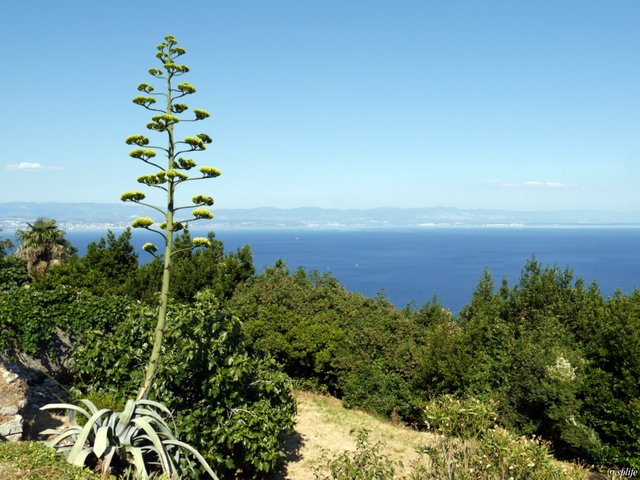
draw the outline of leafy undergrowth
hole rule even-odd
[[[63,456],[58,453],[53,449],[46,446],[42,442],[34,441],[26,441],[22,442],[0,442],[0,480],[116,480],[116,477],[111,475],[101,476],[85,468],[80,468],[67,463]],[[119,480],[141,480],[139,476],[133,471],[129,471]],[[152,474],[148,480],[170,480],[165,475]]]
[[[476,480],[523,478],[540,480],[555,479],[588,479],[586,469],[552,460],[547,452],[538,448],[532,440],[516,439],[503,429],[492,429],[484,442],[458,439],[428,432],[420,432],[392,424],[385,420],[360,411],[345,409],[336,398],[304,392],[297,392],[298,414],[295,433],[287,438],[288,461],[278,478],[291,480],[344,479],[356,480],[361,478],[425,480],[429,479]],[[0,480],[95,480],[101,477],[67,464],[60,456],[40,443],[32,442],[0,444]],[[538,463],[544,464],[544,469],[536,468]],[[374,476],[361,476],[375,471]],[[477,464],[481,457],[485,465]]]
[[[16,442],[0,443],[0,480],[97,480],[101,477],[85,469],[81,469],[66,462],[63,457],[50,448],[39,442],[27,441],[29,442]]]

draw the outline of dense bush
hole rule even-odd
[[[118,237],[111,231],[107,232],[106,236],[88,245],[86,254],[80,258],[73,256],[63,263],[48,271],[46,275],[36,281],[34,287],[43,290],[50,290],[62,285],[88,291],[96,295],[130,295],[130,285],[138,272],[138,258],[131,240],[131,231],[127,228]]]
[[[404,315],[382,297],[371,299],[346,291],[332,276],[307,273],[302,268],[291,274],[281,262],[257,277],[239,286],[230,303],[231,307],[243,321],[243,326],[250,340],[251,347],[256,353],[273,355],[289,375],[321,387],[342,398],[346,406],[361,408],[382,415],[396,415],[407,421],[415,421],[416,408],[411,384],[422,357],[427,354],[420,343],[422,326]]]
[[[399,418],[415,425],[425,425],[425,411],[420,408],[423,398],[449,394],[462,398],[472,396],[495,401],[498,423],[524,435],[536,434],[550,440],[559,456],[612,465],[638,465],[640,454],[640,395],[636,387],[640,372],[640,292],[604,299],[595,284],[587,287],[568,270],[542,266],[533,258],[525,265],[520,280],[511,288],[505,281],[497,290],[489,273],[485,271],[470,301],[457,319],[434,301],[417,310],[407,308],[399,312],[382,298],[368,299],[344,290],[333,277],[298,271],[291,274],[281,262],[238,288],[230,303],[242,319],[254,351],[272,354],[294,378],[303,384],[319,386],[341,397],[345,405]]]
[[[178,430],[185,441],[199,450],[216,471],[232,476],[237,469],[246,477],[257,476],[274,470],[284,457],[281,447],[282,435],[293,427],[295,406],[288,377],[277,370],[272,360],[251,358],[247,353],[239,320],[219,305],[210,291],[197,294],[195,301],[190,305],[175,304],[170,311],[170,323],[166,332],[163,355],[152,397],[164,403],[175,413]],[[155,316],[152,309],[140,305],[110,333],[89,331],[73,356],[76,388],[86,391],[108,391],[121,398],[134,396],[142,378],[142,366],[148,355]]]
[[[616,295],[605,302],[594,302],[599,307],[589,311],[588,308],[580,319],[583,323],[578,334],[589,339],[583,345],[586,364],[583,385],[580,395],[582,402],[585,422],[595,430],[604,444],[603,458],[605,462],[612,465],[640,467],[640,391],[637,386],[640,372],[640,292],[636,291],[628,296]]]
[[[22,260],[12,255],[11,256],[5,257],[0,256],[0,291],[10,290],[26,284],[30,281],[28,274],[26,261]]]
[[[461,480],[587,480],[589,476],[588,471],[575,465],[560,465],[552,457],[548,443],[536,438],[519,437],[500,427],[485,431],[478,439],[461,441],[453,437],[439,436],[434,439],[434,444],[422,448],[423,459],[412,466],[412,470],[407,480],[440,480],[444,479]]]
[[[461,314],[460,323],[465,333],[472,361],[465,377],[465,388],[472,393],[490,395],[498,400],[500,421],[522,433],[535,433],[551,440],[557,453],[563,456],[614,465],[638,466],[640,451],[638,424],[640,396],[637,389],[637,380],[640,376],[640,347],[635,339],[640,338],[640,294],[617,295],[609,299],[603,299],[596,285],[586,288],[580,279],[574,280],[571,272],[553,267],[543,268],[533,259],[526,264],[519,282],[511,289],[505,284],[495,293],[489,274],[483,276],[470,303]]]
[[[132,302],[122,297],[98,297],[86,292],[66,286],[59,286],[52,290],[39,290],[28,285],[0,292],[0,350],[19,350],[29,353],[35,353],[42,349],[47,350],[52,344],[57,327],[73,337],[81,335],[89,329],[98,329],[106,332],[124,318]]]
[[[495,402],[490,401],[484,402],[472,397],[461,399],[448,395],[444,395],[426,402],[423,408],[425,423],[428,429],[443,435],[468,439],[479,437],[486,431],[495,425],[498,419]]]
[[[180,301],[192,301],[198,292],[204,289],[212,290],[218,299],[226,299],[231,296],[237,285],[253,276],[255,272],[251,250],[247,245],[234,252],[225,254],[223,243],[215,238],[213,233],[208,234],[210,245],[196,250],[191,249],[191,236],[187,230],[175,238],[175,254],[173,258],[172,277],[170,288],[171,298]],[[128,294],[140,300],[155,303],[160,290],[163,265],[160,257],[139,268],[135,276],[127,284]]]

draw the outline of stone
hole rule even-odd
[[[0,440],[17,441],[22,440],[24,422],[22,413],[27,404],[27,399],[28,385],[26,380],[20,376],[20,370],[15,366],[0,361]]]
[[[23,417],[18,414],[13,416],[7,417],[0,417],[0,438],[9,441],[19,441],[22,439],[23,431]],[[3,418],[8,418],[8,420],[3,420]]]

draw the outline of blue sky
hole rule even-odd
[[[215,139],[207,151],[193,159],[222,169],[223,177],[197,186],[199,191],[213,195],[219,208],[320,206],[332,208],[411,207],[441,206],[541,210],[574,208],[637,210],[640,198],[640,34],[640,3],[636,1],[343,1],[133,1],[85,2],[65,0],[8,0],[0,3],[0,25],[5,36],[3,55],[0,175],[0,201],[72,201],[117,202],[122,192],[139,188],[134,178],[146,171],[129,156],[124,137],[146,132],[147,112],[131,103],[138,83],[151,81],[146,69],[155,65],[155,45],[172,33],[188,52],[182,59],[192,70],[184,79],[198,87],[198,93],[186,99],[191,107],[209,110],[213,118],[197,125]],[[180,132],[185,135],[195,133],[188,124]]]

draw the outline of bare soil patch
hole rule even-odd
[[[419,458],[415,450],[419,445],[432,444],[433,434],[415,431],[405,427],[393,425],[388,421],[357,410],[350,410],[342,407],[342,402],[332,397],[298,391],[296,395],[298,402],[298,413],[295,433],[287,439],[287,449],[289,460],[284,471],[276,478],[296,480],[313,480],[313,468],[319,464],[323,452],[329,452],[329,456],[348,450],[355,450],[355,439],[350,433],[353,429],[364,428],[370,431],[369,439],[373,442],[383,442],[382,452],[395,460],[401,460],[406,467]]]

